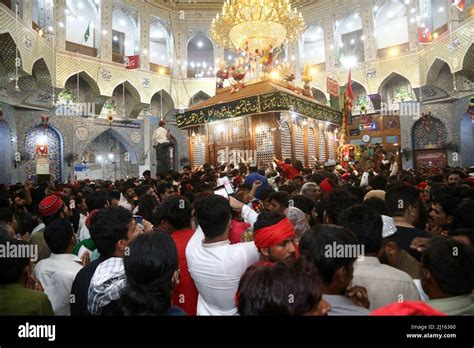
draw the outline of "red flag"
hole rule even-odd
[[[139,55],[135,55],[131,56],[126,56],[124,61],[124,65],[126,69],[137,69],[139,66]]]
[[[421,44],[428,44],[432,42],[433,40],[433,36],[431,32],[428,28],[420,27],[418,29],[418,42]]]
[[[457,8],[458,10],[463,11],[465,7],[465,0],[451,0],[451,4]]]
[[[345,111],[346,109],[349,113],[352,110],[353,106],[354,95],[352,87],[351,70],[349,72],[348,80],[344,93],[344,103]]]

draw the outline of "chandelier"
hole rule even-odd
[[[224,48],[235,49],[253,53],[257,50],[266,50],[270,47],[275,48],[285,43],[297,40],[305,30],[306,26],[302,14],[292,7],[289,0],[226,0],[222,9],[222,13],[217,15],[213,20],[211,25],[210,34],[215,43]]]

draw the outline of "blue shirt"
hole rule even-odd
[[[261,190],[268,188],[269,184],[267,178],[263,176],[257,172],[253,172],[247,176],[245,180],[244,184],[248,184],[252,186],[253,184],[256,180],[260,180],[262,184],[257,190],[255,194],[255,198],[259,199]]]

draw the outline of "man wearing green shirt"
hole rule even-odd
[[[0,315],[54,315],[51,304],[47,296],[43,292],[29,289],[36,288],[40,289],[41,285],[33,280],[31,276],[32,272],[32,265],[29,257],[0,257]],[[15,248],[21,249],[18,246],[29,243],[22,241],[10,240],[0,242],[0,247],[4,250]]]

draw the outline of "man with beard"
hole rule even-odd
[[[135,195],[134,188],[133,184],[129,183],[127,183],[123,188],[121,194],[118,206],[120,206],[132,212],[134,208],[134,197]]]
[[[454,186],[452,187],[459,185],[464,175],[462,171],[458,170],[455,169],[448,173],[447,178],[447,182],[449,186]]]
[[[295,231],[293,226],[286,216],[283,214],[272,212],[262,212],[258,217],[254,225],[254,242],[259,251],[260,257],[260,262],[276,262],[286,260],[291,260],[295,259],[297,251],[297,247],[294,241],[295,235]]]

